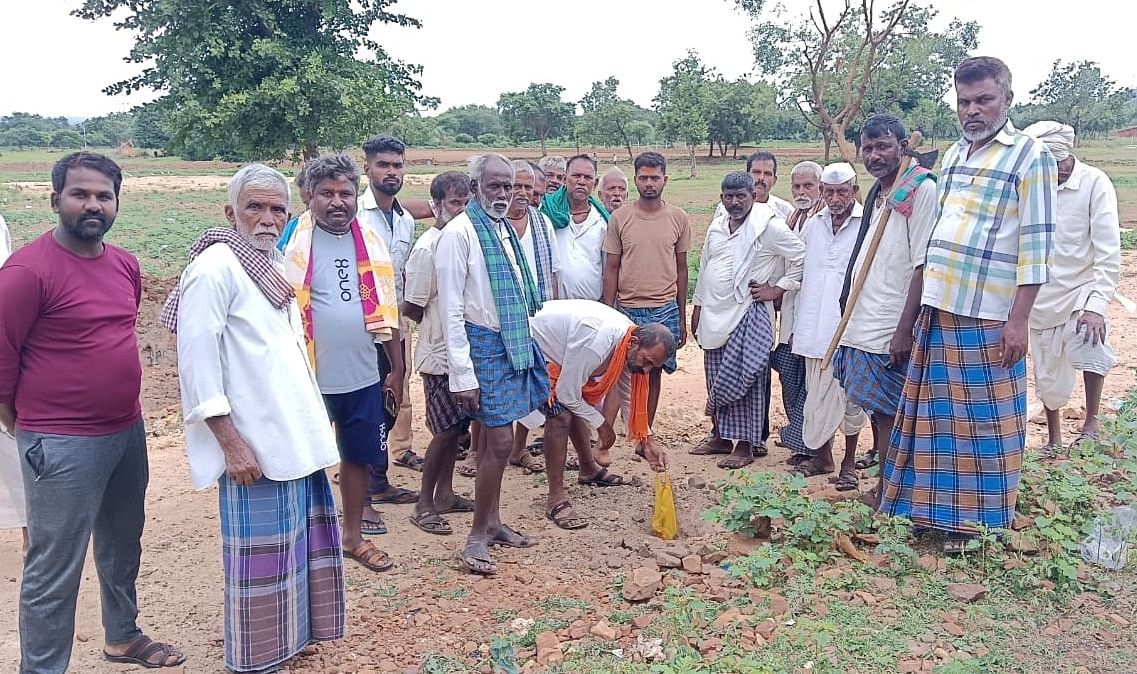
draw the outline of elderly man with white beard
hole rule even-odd
[[[240,169],[231,180],[225,213],[232,227],[207,229],[190,251],[191,259],[162,313],[162,323],[177,334],[179,378],[190,472],[196,490],[218,484],[224,572],[224,661],[229,672],[268,671],[300,652],[310,641],[343,638],[346,624],[343,558],[335,503],[324,469],[339,461],[336,444],[308,357],[301,317],[292,287],[281,271],[281,256],[274,247],[289,216],[289,186],[283,175],[265,165],[253,164]]]
[[[436,274],[449,369],[449,387],[462,411],[482,426],[483,443],[478,455],[473,526],[463,549],[455,556],[459,566],[470,574],[491,575],[497,571],[489,546],[530,547],[536,542],[501,521],[499,507],[502,476],[511,450],[512,424],[540,406],[549,396],[549,384],[545,360],[530,331],[529,319],[541,308],[541,296],[519,239],[506,217],[512,201],[514,170],[508,159],[494,153],[476,157],[471,166],[473,196],[464,213],[453,219],[442,232],[435,247]]]
[[[1062,446],[1060,411],[1068,402],[1074,386],[1075,371],[1082,371],[1085,388],[1085,420],[1074,444],[1095,436],[1098,430],[1098,415],[1105,376],[1117,360],[1108,342],[1107,306],[1116,294],[1121,262],[1120,231],[1116,191],[1108,176],[1101,170],[1086,164],[1072,154],[1075,138],[1073,127],[1053,121],[1041,121],[1024,129],[1024,133],[1044,142],[1057,162],[1057,213],[1054,257],[1050,267],[1050,280],[1040,288],[1030,316],[1030,346],[1033,357],[1036,390],[1045,407],[1048,427],[1048,446],[1054,451]]]

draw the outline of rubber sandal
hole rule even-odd
[[[812,461],[799,463],[791,472],[797,475],[808,478],[811,477],[830,474],[834,470],[824,470],[818,467]]]
[[[688,451],[688,455],[701,456],[727,454],[731,454],[732,448],[729,442],[723,441],[725,445],[717,445],[715,440],[720,440],[709,433],[696,445]]]
[[[574,515],[569,515],[561,518],[560,515],[564,510],[573,508],[569,501],[564,501],[546,512],[546,517],[561,529],[568,530],[577,530],[582,529],[588,526],[588,519]]]
[[[402,453],[399,457],[393,460],[393,464],[399,466],[418,472],[422,472],[424,462],[423,458],[414,453],[413,450],[408,449]]]
[[[143,635],[134,640],[123,655],[112,655],[103,650],[103,656],[108,662],[121,663],[137,665],[149,669],[155,669],[179,666],[185,662],[187,658],[178,648],[170,644],[155,641],[147,636]],[[168,663],[167,660],[173,655],[177,661]],[[157,662],[152,661],[155,654],[160,656]]]
[[[352,559],[371,571],[380,572],[387,571],[394,565],[394,561],[390,558],[388,554],[378,549],[371,542],[364,541],[351,550],[344,549],[343,553],[346,558]]]
[[[586,478],[582,476],[578,478],[578,483],[586,486],[609,487],[626,486],[630,486],[631,482],[617,474],[609,472],[606,468],[602,468],[598,473],[590,477]]]
[[[396,505],[406,505],[416,503],[418,499],[418,492],[404,488],[397,488],[391,495],[385,496],[374,494],[368,497],[369,503],[373,505],[381,504]]]
[[[455,473],[461,476],[471,478],[475,478],[477,474],[477,467],[471,463],[464,462],[455,464]]]
[[[373,511],[378,520],[369,520],[366,516],[367,514],[366,509],[361,524],[361,534],[367,536],[384,535],[388,533],[388,529],[381,517],[377,512]]]
[[[522,468],[525,475],[544,472],[546,467],[542,461],[526,451],[521,454],[521,459],[516,461],[510,459],[510,465]]]
[[[849,471],[841,471],[838,476],[834,481],[834,486],[837,491],[850,491],[858,489],[859,485],[859,481],[855,472],[851,470]]]
[[[763,458],[767,456],[769,452],[765,442],[764,441],[752,446],[752,456],[755,458]]]
[[[495,545],[497,546],[522,549],[535,547],[538,543],[535,539],[514,530],[506,524],[502,523],[498,531],[490,542],[491,546]],[[510,533],[517,538],[509,537]]]
[[[450,525],[439,513],[431,512],[425,512],[420,514],[412,513],[408,519],[413,525],[428,534],[441,535],[450,535],[454,532]]]
[[[456,513],[474,513],[474,503],[471,499],[455,494],[454,499],[449,506],[439,508],[438,513],[441,515]]]
[[[497,574],[497,566],[489,554],[488,547],[480,543],[469,543],[460,551],[455,553],[454,560],[459,569],[465,573],[483,576],[492,576]],[[482,548],[485,552],[478,551],[470,552],[472,548]]]
[[[859,470],[867,470],[867,469],[878,465],[877,454],[875,451],[869,451],[856,460],[855,464],[855,468]]]
[[[719,460],[716,465],[720,468],[730,470],[740,469],[750,465],[754,462],[753,453],[749,456],[738,456],[733,453]]]

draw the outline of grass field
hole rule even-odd
[[[202,229],[222,223],[226,194],[223,181],[238,165],[218,162],[188,162],[175,157],[131,157],[119,159],[126,174],[119,217],[108,239],[138,255],[146,274],[164,277],[177,275],[184,263],[186,249]],[[8,222],[17,247],[54,225],[49,199],[50,168],[63,151],[0,151],[0,213]],[[697,253],[717,202],[719,181],[726,172],[740,168],[744,160],[700,158],[698,178],[687,178],[687,163],[679,150],[669,151],[671,177],[664,198],[688,212],[695,230],[692,269],[697,265]],[[1091,142],[1077,151],[1086,161],[1108,172],[1117,187],[1123,226],[1137,227],[1137,147],[1122,139]],[[427,197],[428,176],[445,170],[466,168],[460,158],[476,150],[423,150],[410,151],[408,174],[422,179],[409,178],[402,194],[408,197]],[[802,159],[821,160],[819,147],[797,144],[773,149],[782,159],[779,171],[781,178],[773,193],[789,199],[789,168]],[[621,157],[621,167],[630,173],[626,155],[600,149],[597,154],[600,158]],[[292,176],[297,167],[287,163],[278,168]],[[862,177],[862,189],[866,191],[872,179],[866,173]],[[601,173],[612,162],[602,160]],[[552,150],[570,155],[574,149]],[[299,199],[294,197],[294,209],[300,209]]]

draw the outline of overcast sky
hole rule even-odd
[[[566,100],[578,101],[594,81],[614,75],[621,81],[621,94],[649,107],[660,80],[689,48],[697,50],[704,61],[729,78],[752,73],[752,51],[746,35],[750,20],[729,0],[570,0],[558,3],[541,0],[400,0],[394,9],[422,20],[422,30],[384,26],[373,32],[393,57],[423,66],[424,93],[441,98],[442,108],[472,103],[494,105],[501,92],[521,90],[534,80],[564,85]],[[101,88],[140,71],[140,66],[123,62],[133,42],[129,33],[115,31],[110,21],[86,22],[68,15],[82,0],[0,0],[4,6],[0,37],[0,115],[21,111],[53,116],[91,116],[126,110],[153,95],[106,97]],[[1133,18],[1123,3],[1110,0],[1005,0],[982,2],[971,0],[936,0],[939,28],[954,17],[981,23],[979,53],[1001,57],[1011,66],[1019,101],[1047,74],[1054,59],[1099,61],[1105,73],[1126,86],[1137,86],[1137,59],[1133,59]],[[812,3],[808,0],[782,0],[791,11],[802,11]],[[828,8],[839,6],[841,0],[823,0]],[[481,51],[497,50],[492,60]]]

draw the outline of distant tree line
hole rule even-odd
[[[766,0],[734,0],[740,11],[750,19],[755,66],[752,77],[727,80],[690,50],[662,80],[649,108],[621,96],[615,76],[595,81],[581,100],[565,100],[563,86],[537,81],[521,91],[502,92],[494,106],[464,105],[431,115],[441,101],[421,93],[421,67],[395,60],[382,47],[372,28],[385,25],[420,27],[416,19],[389,11],[396,0],[246,0],[240,3],[202,3],[191,0],[83,0],[75,15],[92,20],[114,20],[116,27],[137,33],[128,60],[145,65],[140,75],[105,87],[108,95],[151,89],[161,97],[131,110],[75,123],[18,112],[0,119],[0,146],[68,148],[130,144],[192,159],[267,160],[315,156],[320,150],[353,147],[366,135],[386,131],[401,135],[410,145],[487,147],[531,144],[544,152],[548,145],[622,148],[631,159],[639,145],[686,147],[694,176],[699,147],[707,146],[709,155],[736,156],[742,146],[794,140],[820,140],[827,160],[833,146],[845,160],[855,160],[861,123],[870,113],[893,112],[930,141],[957,137],[960,128],[948,102],[953,67],[978,46],[977,22],[952,19],[943,30],[932,30],[937,10],[916,0],[896,0],[879,12],[873,0],[850,0],[827,7],[818,0],[804,14],[789,15],[781,2],[768,9]],[[1020,125],[1048,117],[1071,124],[1082,138],[1100,136],[1137,122],[1135,93],[1105,76],[1095,62],[1055,63],[1051,74],[1013,109],[1012,118]]]

